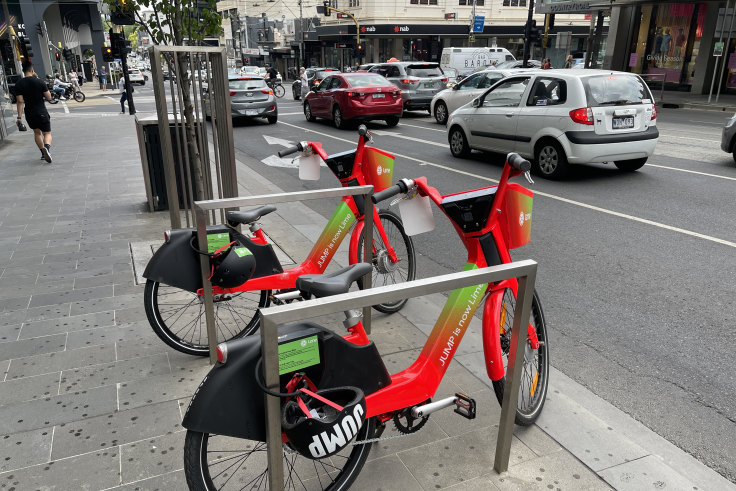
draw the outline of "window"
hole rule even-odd
[[[359,7],[360,5],[360,0],[349,0],[349,7]]]
[[[483,101],[483,107],[517,107],[519,104],[529,82],[529,77],[508,80],[495,87],[492,91],[487,94]]]
[[[426,65],[410,65],[406,67],[406,72],[408,76],[423,78],[430,77],[438,77],[444,74],[438,65],[432,65],[428,64]]]
[[[525,0],[503,0],[503,6],[520,7],[526,7],[527,5],[527,1]]]
[[[637,75],[610,75],[590,77],[583,78],[583,84],[586,90],[588,104],[592,106],[641,104],[644,99],[652,100],[649,90]]]
[[[330,89],[336,89],[340,88],[342,81],[337,77],[333,77],[332,80],[332,82],[329,88]]]
[[[359,75],[353,76],[349,78],[349,85],[353,87],[383,87],[391,84],[382,77],[376,74],[367,74],[363,75]]]
[[[485,73],[482,81],[478,85],[478,89],[485,89],[489,88],[503,77],[503,76],[499,74]]]
[[[469,5],[467,6],[472,6],[473,4],[473,0],[459,0],[459,5],[462,6]],[[478,6],[484,6],[484,0],[476,0],[475,5]]]
[[[318,88],[318,91],[322,92],[328,89],[331,84],[333,79],[332,77],[328,77],[321,82]]]
[[[419,5],[438,5],[438,4],[437,0],[410,0],[410,4]]]
[[[538,78],[533,85],[529,98],[527,102],[527,106],[545,106],[562,104],[566,102],[566,82],[560,79],[542,78]]]
[[[465,80],[460,83],[458,90],[472,90],[477,88],[483,76],[481,73],[472,75]]]

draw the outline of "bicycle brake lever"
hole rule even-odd
[[[529,171],[525,171],[527,172],[524,172],[524,176],[528,183],[530,184],[534,184],[534,182],[532,179]]]

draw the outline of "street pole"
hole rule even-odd
[[[299,64],[300,68],[302,66],[307,67],[305,52],[304,54],[304,33],[303,10],[303,0],[299,0],[298,5],[299,3],[300,35],[300,41],[299,45],[300,59],[301,63]]]
[[[522,67],[527,68],[530,55],[531,48],[531,44],[529,40],[530,36],[531,28],[533,20],[534,0],[529,0],[528,12],[528,16],[527,21],[525,28],[525,40],[524,47],[523,62]]]
[[[548,41],[549,30],[550,18],[550,14],[546,12],[545,17],[544,34],[543,38],[542,49],[542,55],[543,61],[546,57],[546,52]]]
[[[17,46],[14,39],[13,30],[10,18],[9,10],[7,4],[7,0],[2,0],[3,14],[6,24],[7,28],[7,34],[8,40],[13,52],[13,57],[14,65],[17,71],[17,74],[22,75],[22,65],[18,57],[16,46]]]
[[[132,85],[130,84],[127,60],[127,47],[125,41],[124,27],[120,26],[121,41],[118,46],[117,49],[120,55],[124,81],[124,87],[126,92],[129,111],[130,116],[136,114],[136,112],[132,92]],[[111,42],[113,38],[113,29],[111,27],[110,29]]]
[[[711,102],[712,95],[719,61],[721,57],[716,57],[715,64],[708,100],[707,103],[710,104]],[[721,24],[721,29],[719,37],[719,43],[723,42],[723,31],[725,27],[726,20],[726,16],[728,13],[729,8],[730,0],[727,0],[726,7],[724,11],[724,16],[723,20]],[[736,0],[734,2],[734,7],[736,7]]]

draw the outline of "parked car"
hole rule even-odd
[[[724,152],[733,153],[733,157],[736,162],[736,113],[726,123],[722,131],[721,148]]]
[[[245,66],[240,69],[241,75],[246,76],[261,76],[262,78],[261,72],[259,67],[255,66]]]
[[[569,172],[571,164],[602,162],[612,162],[623,171],[634,171],[642,167],[654,151],[659,134],[656,124],[657,113],[654,99],[645,82],[637,74],[598,70],[562,70],[523,71],[501,80],[476,99],[452,113],[448,122],[448,139],[452,155],[465,158],[474,149],[505,153],[516,152],[533,161],[533,169],[543,177],[553,179],[561,178]]]
[[[275,124],[278,119],[278,110],[275,96],[262,77],[257,76],[251,77],[245,76],[229,77],[229,95],[232,120],[240,118],[266,118],[269,124]],[[205,114],[207,118],[211,118],[211,110],[209,100],[209,89],[205,88],[202,99],[205,105]]]
[[[384,120],[389,127],[395,126],[399,122],[402,112],[402,104],[401,91],[383,77],[379,75],[365,72],[355,72],[330,75],[326,78],[306,96],[304,103],[304,113],[307,121],[313,121],[318,117],[332,120],[336,128],[342,128],[352,121]]]
[[[446,88],[448,78],[437,63],[413,62],[391,62],[389,63],[381,63],[370,68],[369,73],[377,73],[385,77],[400,89],[405,110],[430,110],[431,100],[436,93]]]
[[[505,70],[523,68],[523,60],[516,60],[514,61],[509,61],[501,63],[495,66],[498,69]],[[528,64],[527,68],[535,68],[539,69],[542,67],[542,63],[537,60],[528,60]]]
[[[430,107],[430,112],[439,124],[446,124],[450,114],[459,107],[465,105],[484,92],[499,80],[516,72],[507,70],[487,69],[471,75],[452,87],[439,92],[433,97]]]
[[[130,82],[134,84],[145,85],[146,78],[139,69],[135,69],[128,70],[128,74]]]
[[[321,83],[327,76],[334,74],[341,73],[339,69],[330,67],[317,67],[315,68],[308,68],[305,70],[307,75],[310,90]],[[301,94],[301,79],[299,78],[292,83],[292,92],[294,100],[300,100]]]

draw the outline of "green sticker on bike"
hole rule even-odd
[[[233,250],[237,254],[237,256],[242,258],[243,257],[250,255],[252,255],[252,252],[248,249],[244,247],[240,247]]]
[[[318,335],[307,337],[278,345],[279,363],[279,375],[300,370],[320,363]]]
[[[223,247],[227,245],[231,242],[229,233],[215,233],[213,234],[207,234],[207,238],[208,252],[212,253]]]

